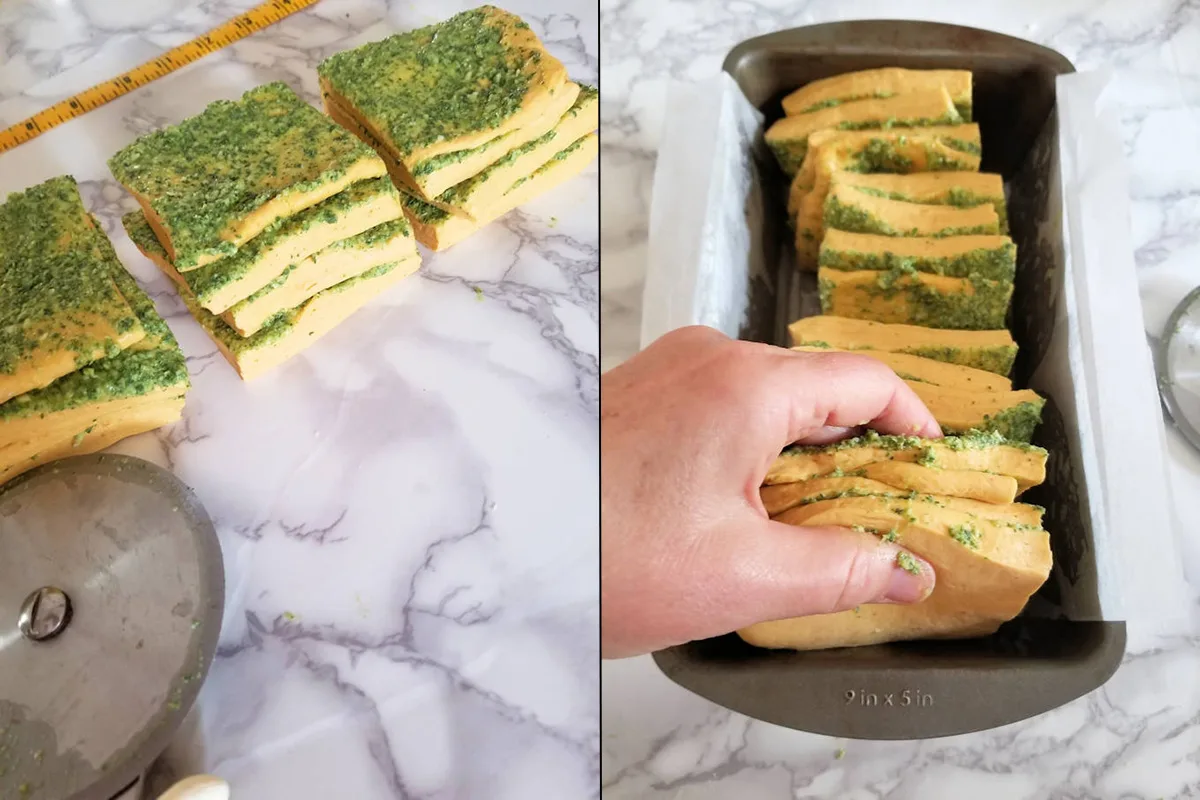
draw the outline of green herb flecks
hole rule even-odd
[[[276,81],[249,91],[237,101],[215,101],[200,114],[171,127],[145,135],[113,156],[108,162],[115,178],[143,198],[162,220],[173,246],[177,268],[184,270],[217,256],[229,256],[237,251],[230,227],[268,202],[285,194],[308,192],[343,177],[348,169],[364,159],[379,161],[375,153],[359,139],[300,98],[284,84]]]
[[[835,249],[827,239],[820,250],[819,266],[846,271],[865,270],[919,272],[957,278],[968,278],[975,276],[990,280],[1011,281],[1016,274],[1016,245],[1005,240],[992,249],[978,248],[951,255],[936,257],[905,256],[888,250],[869,251]],[[841,228],[841,224],[850,224],[847,220],[837,219],[833,226],[847,231],[852,228]],[[868,216],[863,211],[860,216],[869,218],[863,226],[873,225]],[[848,208],[836,202],[832,204],[835,209]],[[825,224],[830,225],[828,209]],[[877,233],[881,231],[862,231]]]
[[[909,573],[915,575],[920,575],[922,570],[919,564],[913,556],[906,551],[900,551],[896,557],[896,562],[899,567]]]
[[[981,543],[981,534],[979,530],[969,523],[951,526],[949,530],[950,537],[964,546],[974,550],[978,550]]]
[[[113,337],[81,332],[93,326],[105,325],[120,335],[136,332],[138,320],[112,280],[112,268],[125,271],[108,246],[107,237],[93,225],[84,208],[74,178],[62,176],[8,196],[0,207],[0,374],[13,374],[37,352],[65,351],[73,354],[76,368],[121,351]]]
[[[533,78],[540,73],[540,53],[511,47],[506,41],[512,27],[506,17],[497,17],[486,6],[458,14],[447,21],[383,39],[332,56],[317,67],[320,77],[378,130],[384,131],[402,157],[440,142],[452,141],[465,135],[498,128],[519,111],[530,90]]]

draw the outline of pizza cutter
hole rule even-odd
[[[1160,397],[1171,420],[1193,447],[1200,449],[1200,286],[1185,296],[1169,317],[1161,340],[1153,347]]]
[[[0,798],[29,800],[132,800],[141,797],[141,777],[166,747],[195,700],[215,652],[223,612],[224,578],[220,548],[212,523],[190,490],[169,472],[141,459],[98,453],[46,464],[0,487]],[[228,786],[218,779],[196,775],[167,791],[163,798],[228,798]]]

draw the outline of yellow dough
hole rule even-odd
[[[902,378],[926,383],[936,386],[975,392],[1008,392],[1012,390],[1011,381],[1006,377],[983,370],[900,352],[840,349],[828,347],[803,345],[790,348],[802,352],[851,352],[877,360],[887,365]]]
[[[809,136],[818,131],[893,128],[955,124],[963,121],[943,86],[880,99],[866,99],[842,103],[831,107],[784,117],[771,125],[764,134],[765,141],[775,155],[782,169],[790,176],[796,173],[803,161],[809,145]]]
[[[335,106],[368,131],[398,161],[402,185],[428,200],[497,160],[514,147],[545,134],[573,102],[565,67],[547,51],[532,29],[518,17],[493,6],[481,6],[439,23],[337,53],[317,66],[327,109]],[[559,114],[546,118],[547,110],[559,103]],[[524,128],[526,139],[517,138]]]
[[[8,196],[0,206],[0,403],[27,392],[50,385],[53,381],[101,358],[113,355],[142,339],[146,335],[133,309],[119,290],[112,276],[114,268],[124,270],[85,210],[74,179],[64,175]]]
[[[864,98],[880,98],[943,87],[949,92],[958,111],[969,122],[972,116],[972,73],[968,70],[919,70],[888,67],[844,73],[811,82],[786,96],[781,103],[786,115],[793,115]]]
[[[961,330],[995,330],[1004,327],[1013,289],[1013,282],[972,278],[954,278],[932,274],[908,272],[900,269],[885,272],[872,270],[844,271],[822,267],[817,273],[823,314],[857,318],[892,324],[898,323]]]
[[[477,221],[451,215],[411,197],[404,199],[405,212],[412,224],[418,241],[433,250],[444,250],[462,241],[483,226],[582,172],[597,157],[599,148],[597,134],[589,134],[557,154],[551,160],[527,177],[516,182],[502,198],[501,202],[481,214]]]
[[[1032,595],[1047,579],[1053,564],[1048,535],[1043,529],[1001,524],[932,504],[875,497],[860,497],[825,501],[795,508],[781,515],[778,520],[795,525],[860,527],[888,534],[896,543],[926,560],[933,568],[937,579],[931,595],[922,602],[910,605],[871,604],[838,613],[766,622],[737,631],[744,640],[758,647],[809,650],[866,645],[921,638],[960,638],[987,635],[1021,612]]]
[[[232,254],[281,219],[289,218],[336,195],[357,182],[386,175],[386,166],[371,149],[296,95],[287,85],[276,81],[248,91],[237,101],[216,101],[201,113],[174,126],[146,134],[108,160],[113,176],[135,196],[178,270],[186,272]]]
[[[864,193],[835,179],[825,200],[823,221],[825,230],[837,229],[851,232],[892,237],[947,237],[980,234],[999,234],[999,218],[994,208],[988,204],[965,208],[946,205],[926,204],[891,199]]]
[[[168,327],[158,315],[151,300],[121,266],[106,237],[99,248],[112,263],[111,277],[141,323],[146,335],[125,350],[92,363],[40,389],[18,396],[0,405],[0,484],[41,464],[68,456],[97,452],[125,438],[178,421],[190,383],[184,357]]]
[[[278,316],[251,337],[241,337],[219,318],[203,309],[184,291],[181,296],[191,313],[206,330],[226,358],[244,380],[252,380],[296,355],[311,345],[372,299],[417,270],[420,264],[419,258],[413,257],[403,261],[382,265],[316,294],[298,307]]]
[[[282,274],[288,267],[338,242],[365,232],[385,222],[399,218],[403,213],[400,196],[386,177],[373,179],[351,187],[344,192],[283,222],[257,238],[233,255],[195,270],[181,273],[168,263],[164,271],[191,294],[207,310],[219,314],[264,288]]]
[[[906,491],[877,480],[855,475],[815,478],[800,482],[765,486],[759,491],[768,515],[775,517],[795,507],[835,499],[863,496],[897,497],[926,503],[1002,523],[1040,527],[1044,510],[1037,506],[1017,503],[992,503],[950,494],[942,488],[953,490],[960,481],[950,478],[943,483],[943,476],[954,476],[958,472],[943,470],[929,481],[931,492]]]
[[[1018,348],[1008,329],[982,330],[950,330],[901,324],[886,324],[867,320],[828,315],[817,315],[797,320],[789,325],[789,333],[795,346],[809,345],[856,351],[860,350],[911,354],[953,364],[959,364],[1007,376],[1011,370]]]
[[[994,433],[975,433],[938,439],[922,439],[914,437],[884,436],[871,432],[863,436],[823,447],[788,448],[779,455],[769,469],[764,481],[766,485],[797,482],[831,474],[838,470],[849,473],[874,463],[894,461],[911,463],[948,470],[966,470],[986,472],[1015,478],[1020,492],[1044,482],[1048,452],[1042,448],[1025,444],[1007,442],[1001,435]]]

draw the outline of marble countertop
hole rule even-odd
[[[315,64],[336,50],[445,18],[478,2],[325,0],[282,22],[0,157],[0,195],[69,172],[129,268],[151,292],[189,357],[193,383],[182,422],[115,448],[168,466],[195,490],[218,527],[227,570],[227,606],[219,652],[196,708],[159,769],[156,785],[197,770],[229,779],[235,798],[581,798],[595,796],[599,773],[597,604],[598,290],[597,176],[595,167],[442,255],[425,252],[422,271],[374,302],[285,366],[250,384],[242,383],[181,306],[168,280],[135,251],[118,222],[136,204],[108,175],[106,158],[137,135],[197,113],[212,99],[234,98],[256,85],[281,79],[319,105]],[[0,128],[202,33],[256,3],[230,0],[6,0],[0,7]],[[596,81],[598,30],[595,5],[581,0],[513,0],[503,5],[525,17],[577,80]]]
[[[602,119],[603,222],[602,367],[606,370],[637,351],[648,213],[667,82],[713,76],[732,44],[774,30],[833,20],[900,17],[957,23],[992,29],[1050,46],[1071,59],[1079,70],[1111,67],[1131,174],[1132,232],[1147,331],[1158,335],[1173,304],[1199,282],[1200,226],[1196,223],[1200,192],[1200,56],[1200,9],[1184,2],[1098,3],[1082,0],[976,3],[924,0],[903,4],[857,0],[747,0],[733,4],[714,0],[614,0],[601,5],[603,68]],[[1149,634],[1131,623],[1127,660],[1104,688],[1041,717],[988,732],[919,742],[874,742],[828,738],[780,728],[724,710],[668,681],[647,657],[603,663],[602,780],[604,798],[625,799],[812,798],[1150,798],[1196,796],[1200,782],[1200,625],[1171,635]],[[1200,459],[1173,430],[1168,435],[1172,488],[1181,510],[1200,494]]]

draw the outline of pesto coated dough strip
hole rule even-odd
[[[835,176],[823,207],[823,222],[825,231],[838,230],[862,234],[872,234],[888,237],[952,237],[985,234],[999,234],[999,218],[992,206],[987,204],[966,208],[943,205],[924,204],[891,199],[861,192],[851,187],[839,183]]]
[[[808,154],[789,191],[788,212],[794,219],[797,252],[801,268],[815,269],[820,244],[824,235],[824,205],[835,174],[840,171],[868,173],[917,173],[929,171],[979,171],[981,147],[978,124],[895,131],[821,131],[810,137]]]
[[[997,433],[973,433],[936,439],[880,435],[873,431],[863,436],[821,447],[792,447],[783,451],[770,467],[764,481],[766,485],[804,481],[840,470],[849,473],[873,463],[895,461],[948,470],[971,470],[1010,476],[1017,481],[1019,492],[1040,484],[1045,480],[1047,450],[1033,445],[1009,442]]]
[[[113,268],[124,270],[84,208],[74,179],[63,175],[8,196],[0,206],[0,403],[22,394],[48,386],[56,380],[106,356],[112,356],[142,339],[146,334],[136,314],[113,280]]]
[[[803,482],[765,486],[759,491],[768,515],[775,517],[793,508],[833,499],[866,496],[900,498],[918,505],[924,503],[1001,523],[1040,527],[1044,510],[1037,506],[1019,503],[994,503],[956,496],[941,492],[906,492],[883,482],[855,475],[817,477]]]
[[[870,270],[881,271],[908,270],[957,278],[969,278],[973,275],[994,280],[1012,281],[1016,274],[1017,247],[1007,235],[965,235],[940,237],[907,236],[899,237],[830,229],[825,234],[820,246],[818,267],[847,271]]]
[[[153,303],[120,264],[106,237],[99,247],[112,265],[109,274],[146,331],[144,337],[120,353],[99,360],[42,388],[0,404],[0,484],[43,463],[65,457],[97,452],[125,438],[175,422],[180,418],[190,383],[185,360],[172,333],[155,310]]]
[[[901,270],[879,271],[844,271],[822,268],[818,271],[818,283],[823,313],[846,317],[855,317],[889,324],[898,323],[961,330],[985,330],[1003,328],[1013,290],[1012,282],[976,278],[955,278]]]
[[[399,218],[403,213],[399,194],[386,176],[363,182],[285,221],[259,236],[233,255],[195,270],[180,273],[170,262],[156,262],[174,280],[196,298],[201,306],[214,313],[221,314],[263,289],[280,277],[288,267],[345,239],[365,232],[385,222]]]
[[[300,353],[346,319],[369,301],[417,270],[421,261],[414,257],[403,261],[382,265],[316,294],[299,306],[279,315],[252,336],[242,338],[219,318],[201,307],[185,291],[180,295],[191,312],[243,380],[252,380]]]
[[[942,469],[903,461],[881,461],[867,464],[857,470],[864,477],[904,490],[972,499],[987,503],[1004,504],[1013,503],[1019,491],[1017,480],[1013,477],[975,470]]]
[[[937,576],[931,596],[916,605],[868,604],[845,612],[773,621],[750,626],[737,632],[746,642],[759,647],[810,650],[929,638],[961,638],[987,635],[1022,612],[1030,597],[1045,583],[1054,564],[1046,530],[1000,524],[948,509],[911,502],[899,507],[892,498],[861,497],[826,501],[792,509],[778,517],[783,523],[812,526],[855,526],[879,532],[929,562]]]
[[[409,180],[424,198],[435,197],[454,183],[435,186],[426,179],[451,164],[462,161],[466,154],[536,122],[568,82],[566,70],[519,17],[492,6],[482,6],[438,23],[335,54],[317,66],[322,92],[354,117],[397,158]],[[511,148],[498,145],[470,155],[472,162],[461,180],[500,158]]]
[[[1010,373],[1018,348],[1008,329],[976,331],[949,330],[901,324],[886,324],[867,320],[829,315],[817,315],[800,319],[790,324],[788,329],[793,344],[851,350],[905,353],[953,364],[960,364],[1006,376]]]
[[[789,94],[781,102],[786,115],[798,114],[866,98],[885,98],[900,94],[944,87],[949,93],[958,112],[965,121],[971,121],[973,108],[972,91],[972,73],[968,70],[920,70],[889,67],[844,73],[811,82]]]
[[[1045,400],[1031,389],[1005,392],[980,392],[940,386],[914,381],[906,381],[922,401],[945,433],[963,433],[971,430],[996,431],[1010,441],[1029,442],[1040,423]]]
[[[1007,377],[983,370],[900,352],[865,350],[850,350],[817,345],[803,345],[790,348],[802,352],[852,352],[884,363],[905,380],[922,382],[935,386],[975,392],[1012,392],[1012,383]]]
[[[214,101],[199,115],[141,137],[111,157],[108,164],[115,178],[135,196],[177,270],[185,272],[229,256],[278,221],[315,206],[360,181],[387,175],[384,163],[369,147],[303,100],[284,84],[277,81],[248,91],[237,101]]]
[[[1002,177],[998,174],[956,170],[900,174],[882,173],[857,173],[840,170],[833,175],[834,181],[854,188],[862,192],[892,199],[918,203],[946,205],[965,208],[986,204],[992,205],[1000,220],[1000,233],[1008,233],[1007,210]]]
[[[512,151],[477,175],[443,192],[436,200],[439,207],[459,209],[469,217],[476,219],[488,216],[497,205],[504,202],[504,196],[513,185],[525,176],[530,175],[555,158],[562,150],[597,129],[599,122],[599,105],[598,92],[594,87],[582,86],[576,101],[568,111],[559,118],[554,128],[542,136]]]
[[[553,94],[542,115],[527,126],[503,135],[479,147],[438,158],[436,168],[420,172],[416,176],[405,167],[398,155],[377,139],[361,118],[329,94],[322,95],[329,116],[376,150],[387,166],[389,174],[397,188],[443,210],[456,215],[470,216],[466,209],[449,201],[445,196],[464,184],[472,181],[478,174],[503,161],[513,152],[523,150],[533,141],[540,140],[574,107],[581,93],[581,86],[569,81]]]
[[[235,304],[220,315],[221,319],[242,337],[253,335],[279,313],[295,307],[319,292],[383,264],[414,258],[419,258],[410,226],[403,217],[383,223],[360,234],[336,242],[303,260],[290,266],[277,278],[249,297]],[[165,273],[173,273],[167,255],[140,211],[134,211],[122,218],[128,234],[140,251]]]
[[[763,135],[783,171],[790,176],[795,175],[803,162],[809,145],[809,136],[820,130],[845,130],[916,127],[957,124],[963,122],[945,88],[941,86],[883,98],[873,98],[847,102],[817,110],[786,116],[773,123]]]
[[[501,202],[482,213],[479,220],[470,220],[449,214],[411,197],[406,197],[404,201],[405,210],[420,243],[436,251],[444,250],[462,241],[485,225],[581,173],[598,156],[598,136],[593,133],[582,138],[558,153],[548,162],[530,175],[515,182],[503,196]]]

